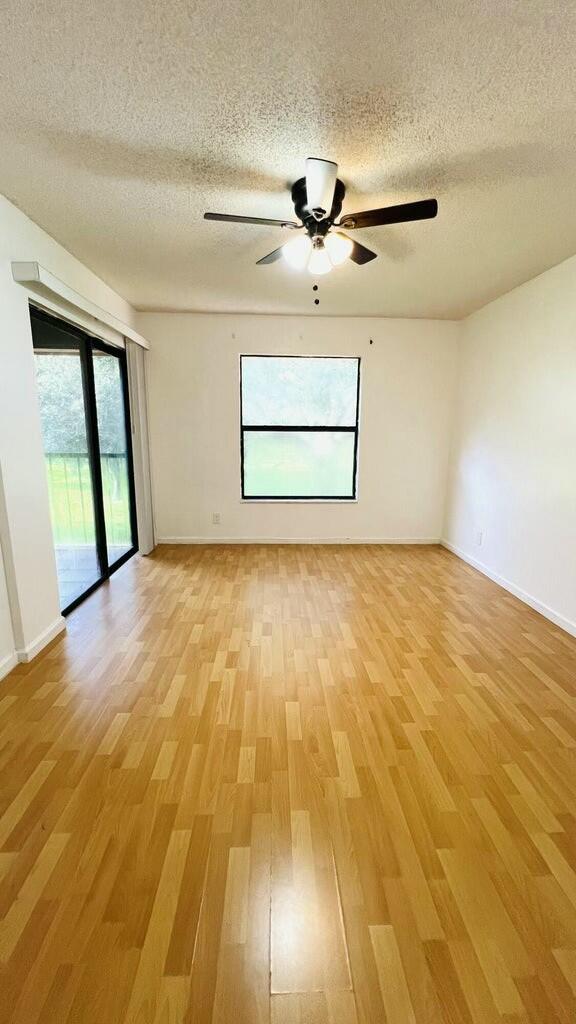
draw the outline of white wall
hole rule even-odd
[[[448,544],[576,635],[576,256],[488,305],[463,322],[459,383],[445,532]],[[482,530],[482,545],[477,544]]]
[[[1,548],[0,549],[0,680],[13,668],[16,663],[15,645],[6,583],[4,566]]]
[[[61,624],[37,396],[27,291],[12,280],[11,261],[37,261],[83,295],[128,323],[133,322],[133,311],[129,305],[8,201],[0,197],[0,465],[3,494],[0,510],[0,530],[4,559],[4,571],[0,580],[0,608],[7,583],[11,601],[13,641],[5,631],[6,614],[0,610],[0,662],[6,645],[12,642],[23,656],[34,652]]]
[[[459,324],[443,321],[177,314],[138,314],[137,326],[150,341],[150,419],[157,540],[280,539],[365,540],[432,540],[440,538],[444,504]],[[357,503],[247,503],[240,501],[239,353],[360,355],[363,361],[359,461],[359,499]],[[220,512],[221,526],[212,526],[212,512]]]

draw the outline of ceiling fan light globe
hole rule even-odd
[[[340,233],[335,232],[327,235],[324,241],[325,247],[333,265],[337,266],[345,262],[349,257],[353,248],[353,241]]]
[[[292,239],[283,246],[282,251],[282,255],[291,268],[297,270],[303,270],[307,266],[312,248],[312,244],[308,236],[299,236]]]
[[[329,272],[332,268],[332,263],[329,254],[323,246],[318,248],[314,248],[310,256],[308,263],[308,271],[315,276],[320,276]]]

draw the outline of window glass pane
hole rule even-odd
[[[244,497],[354,497],[354,432],[243,431],[244,453]]]
[[[63,351],[52,352],[36,350],[35,358],[44,447],[61,608],[65,608],[102,577],[97,553],[92,478],[88,449],[81,364],[79,351]]]
[[[133,547],[130,514],[129,472],[125,426],[125,414],[120,362],[118,357],[93,349],[94,378],[101,463],[102,485],[108,559],[110,565]]]
[[[242,356],[242,425],[309,426],[356,426],[358,363],[357,358],[272,357]]]

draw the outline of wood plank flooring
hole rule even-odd
[[[571,1024],[576,1021],[576,641],[445,551],[437,547],[233,546],[227,547],[160,547],[151,557],[131,562],[69,618],[69,631],[29,666],[21,666],[0,684],[0,1020],[14,1024],[475,1024]]]

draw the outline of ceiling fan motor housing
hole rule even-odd
[[[291,190],[291,195],[296,215],[303,223],[310,237],[326,235],[332,224],[340,214],[346,190],[342,181],[337,178],[332,205],[330,213],[318,220],[314,214],[307,206],[306,178],[304,177],[294,183]]]

